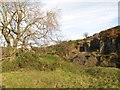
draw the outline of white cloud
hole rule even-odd
[[[57,7],[62,9],[62,20],[60,21],[61,23],[61,29],[64,34],[69,39],[76,39],[80,37],[79,35],[81,35],[81,37],[84,32],[87,32],[91,34],[98,32],[98,29],[102,29],[107,28],[111,25],[113,26],[117,24],[116,23],[117,21],[112,23],[112,25],[110,22],[117,18],[118,12],[117,8],[118,2],[118,0],[106,0],[104,3],[104,0],[72,0],[53,0],[47,1],[49,0],[44,0],[43,3],[46,4],[45,8],[49,8],[48,9]],[[92,29],[93,31],[93,32],[91,31]],[[80,31],[81,30],[83,31]]]
[[[75,23],[75,24],[72,25],[75,25],[77,23],[74,22],[78,22],[82,21],[82,23],[80,24],[85,25],[89,25],[89,23],[94,22],[95,23],[99,23],[99,24],[108,22],[113,19],[117,17],[117,9],[116,5],[113,4],[113,6],[109,5],[111,6],[108,5],[108,6],[101,7],[103,6],[100,7],[101,3],[99,6],[95,5],[93,6],[95,7],[85,9],[83,10],[80,9],[80,6],[78,10],[74,10],[74,9],[69,12],[71,13],[67,14],[67,12],[63,17],[63,22],[64,24],[69,23],[67,24],[73,23]]]

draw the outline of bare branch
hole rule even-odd
[[[35,45],[39,45],[47,42],[54,41],[53,36],[58,27],[57,14],[55,11],[42,11],[41,7],[36,4],[37,5],[32,5],[29,7],[27,3],[28,2],[9,2],[5,3],[1,3],[0,8],[0,15],[1,19],[0,22],[0,27],[2,31],[2,33],[8,45],[9,43],[12,47],[17,48],[19,44],[22,47],[27,47],[31,43]],[[10,42],[12,38],[13,42]],[[28,3],[30,4],[29,1]]]

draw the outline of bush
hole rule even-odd
[[[22,69],[22,68],[32,70],[32,69],[37,70],[41,70],[39,71],[43,70],[45,71],[46,70],[51,71],[49,70],[54,70],[60,66],[61,58],[59,56],[55,55],[48,55],[40,56],[35,53],[31,52],[20,52],[16,57],[16,59],[11,61],[7,60],[5,60],[2,64],[2,66],[3,72],[14,71]]]
[[[28,52],[30,51],[26,52],[20,52],[17,57],[17,60],[27,60],[25,59],[32,60],[38,60],[39,58],[40,57],[36,54],[32,52]]]
[[[39,58],[39,56],[38,55],[33,53],[34,52],[21,52],[17,55],[19,56],[16,56],[16,59],[12,61],[6,60],[2,63],[2,68],[3,72],[6,71],[14,71],[18,70],[22,68],[27,68],[32,69],[30,68],[34,69],[32,68],[37,69],[39,69],[41,65]]]
[[[2,72],[4,72],[15,71],[19,69],[18,65],[15,61],[13,62],[14,61],[5,60],[2,64]]]

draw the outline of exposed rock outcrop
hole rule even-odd
[[[112,28],[105,31],[100,32],[100,34],[99,35],[101,44],[99,45],[101,45],[100,50],[101,53],[104,54],[109,54],[113,52],[115,52],[120,53],[119,50],[120,52],[120,26],[118,26],[113,28]]]
[[[75,62],[81,65],[86,66],[96,66],[97,64],[97,58],[93,56],[95,55],[92,55],[92,53],[83,52],[83,53],[76,54],[75,56],[70,58],[70,61]]]
[[[67,55],[67,59],[68,59],[73,62],[75,62],[81,65],[88,66],[110,66],[119,67],[120,69],[120,26],[115,26],[117,27],[114,27],[104,31],[100,31],[102,32],[95,34],[92,36],[85,38],[87,39],[79,40],[66,42],[70,44],[66,44],[62,43],[64,49],[64,51],[66,47],[69,53]]]
[[[100,48],[100,40],[98,38],[94,38],[90,43],[90,51],[93,52],[94,51],[98,51]]]

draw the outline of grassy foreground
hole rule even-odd
[[[36,70],[30,71],[22,71],[24,72],[17,71],[9,73],[3,73],[3,85],[8,88],[54,88],[59,87],[69,88],[91,88],[120,88],[118,77],[116,76],[117,74],[117,72],[110,72],[111,71],[104,73],[106,72],[102,72],[101,75],[100,75],[96,73],[96,75],[91,75],[88,73],[79,72],[78,74],[67,71],[62,70],[61,68],[58,68],[54,71],[34,71]],[[106,69],[109,70],[115,70],[117,71],[117,69]],[[103,68],[98,68],[101,69],[105,69]]]
[[[14,61],[15,63],[11,62],[7,62],[9,61],[3,63],[3,71],[2,75],[3,83],[1,84],[7,88],[120,88],[120,76],[119,78],[120,73],[120,69],[115,68],[97,67],[83,67],[77,64],[73,63],[63,60],[59,57],[54,55],[48,55],[44,56],[38,57],[36,61],[32,61],[33,58],[32,57],[30,62],[30,59],[29,61],[21,62],[20,58],[17,62]],[[21,63],[21,66],[18,65]],[[24,57],[24,56],[25,55],[21,56]],[[18,63],[19,61],[19,64],[16,64]],[[11,68],[11,69],[8,68],[12,67]],[[36,68],[31,68],[34,67]]]

